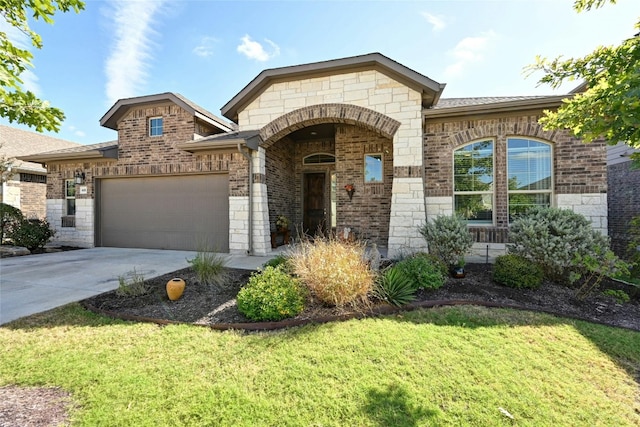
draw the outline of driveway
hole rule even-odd
[[[44,311],[72,302],[118,288],[118,276],[125,276],[134,271],[148,279],[190,266],[186,260],[195,258],[196,252],[163,250],[116,248],[93,248],[77,250],[0,259],[0,325],[19,318]],[[228,255],[228,266],[236,268],[256,269],[271,257],[253,257],[238,255]]]

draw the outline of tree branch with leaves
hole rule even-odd
[[[53,131],[58,131],[65,116],[62,110],[51,106],[48,102],[40,99],[32,92],[24,89],[21,74],[33,66],[32,62],[33,54],[26,48],[17,45],[11,40],[6,32],[0,31],[0,117],[5,117],[12,123],[24,124],[34,128],[39,132],[46,130]],[[43,45],[41,37],[29,27],[28,20],[29,13],[34,20],[42,20],[49,24],[53,23],[53,17],[57,11],[66,12],[73,10],[77,13],[84,9],[84,3],[79,0],[0,0],[0,17],[10,26],[26,35],[33,47],[41,49]]]
[[[636,35],[625,40],[616,46],[601,46],[582,58],[563,59],[559,57],[552,60],[541,57],[536,57],[536,62],[525,69],[530,73],[540,71],[544,73],[538,84],[547,84],[556,89],[566,81],[579,80],[584,81],[584,91],[564,100],[561,106],[555,111],[545,111],[540,122],[546,130],[569,129],[577,137],[588,143],[602,137],[611,145],[623,142],[634,148],[640,148],[640,32],[640,21],[634,26]],[[576,0],[573,7],[578,13],[601,7],[607,3],[615,4],[615,0]]]

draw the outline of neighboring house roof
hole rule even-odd
[[[483,113],[517,111],[535,108],[537,109],[556,108],[561,104],[563,100],[572,95],[554,95],[552,96],[528,96],[494,97],[448,98],[441,99],[432,108],[424,109],[423,114],[427,117],[448,117],[463,116],[475,113]]]
[[[82,145],[74,142],[68,141],[34,132],[24,130],[2,125],[0,125],[0,156],[4,156],[9,159],[18,158],[12,161],[12,169],[18,172],[26,172],[31,173],[46,174],[46,169],[39,164],[24,160],[22,157],[42,152],[60,149],[64,149],[82,147]]]
[[[156,104],[169,101],[179,106],[201,120],[225,132],[236,130],[236,125],[225,121],[179,94],[170,92],[159,94],[128,98],[118,100],[104,116],[100,120],[100,125],[117,131],[117,122],[132,108],[144,104]]]
[[[58,160],[84,160],[88,159],[117,158],[118,141],[110,141],[88,145],[82,145],[75,147],[39,153],[27,156],[21,156],[20,159],[43,164]]]
[[[360,69],[376,69],[406,84],[422,93],[423,107],[427,108],[436,103],[445,86],[379,53],[371,53],[363,55],[319,62],[264,70],[227,103],[221,109],[222,114],[230,120],[237,122],[239,110],[260,94],[265,87],[275,80],[279,81],[313,77],[330,73],[347,72]]]

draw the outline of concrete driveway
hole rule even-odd
[[[146,279],[158,276],[190,266],[186,260],[195,258],[196,252],[163,250],[116,248],[93,248],[70,251],[0,259],[0,325],[19,318],[44,311],[118,288],[118,277],[128,275],[134,270]],[[235,255],[228,255],[228,266],[236,268],[256,269],[271,257],[254,257]]]

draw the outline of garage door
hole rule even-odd
[[[186,250],[195,250],[209,248],[222,252],[228,252],[229,219],[228,196],[228,175],[224,174],[207,175],[102,179],[98,183],[97,209],[98,213],[96,242],[98,246]]]

